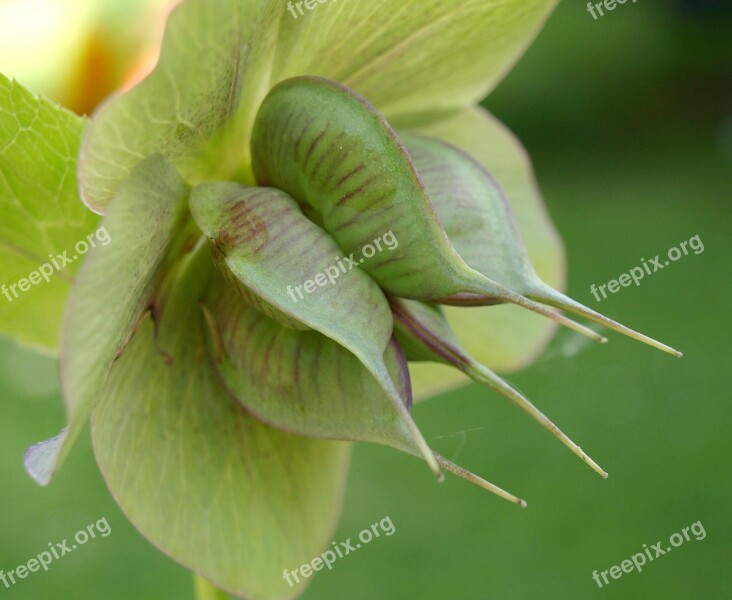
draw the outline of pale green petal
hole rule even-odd
[[[120,189],[103,224],[107,242],[92,249],[84,264],[72,293],[64,319],[61,353],[61,379],[69,426],[60,436],[35,445],[26,452],[26,469],[39,483],[46,485],[60,466],[73,443],[84,426],[98,398],[112,364],[122,351],[151,300],[153,285],[159,278],[158,272],[185,213],[189,189],[172,166],[159,156],[154,156],[139,165]]]
[[[468,106],[477,102],[490,92],[528,47],[556,4],[556,0],[339,0],[317,3],[314,10],[288,11],[284,1],[276,59],[274,64],[272,83],[297,75],[319,75],[341,82],[362,94],[390,119],[397,115]]]
[[[97,212],[104,212],[116,190],[138,162],[151,154],[159,153],[171,160],[191,184],[218,175],[224,178],[242,176],[248,161],[248,145],[242,136],[236,135],[240,128],[229,127],[238,109],[252,93],[263,95],[266,77],[259,70],[266,63],[250,64],[248,46],[261,16],[264,0],[188,0],[174,10],[169,20],[159,64],[148,78],[123,96],[112,99],[95,114],[84,140],[80,174],[84,201]],[[262,34],[269,34],[272,23],[270,18]],[[265,47],[264,42],[257,42],[258,47]],[[243,113],[253,112],[248,107]]]
[[[349,443],[300,438],[266,426],[249,415],[221,387],[209,361],[203,337],[198,285],[205,281],[194,271],[181,277],[164,311],[156,344],[152,321],[146,318],[120,360],[116,362],[92,419],[92,433],[96,457],[111,493],[131,522],[159,549],[221,588],[249,600],[285,600],[298,597],[309,580],[291,588],[282,576],[285,569],[294,570],[327,550],[341,509],[350,452]]]
[[[114,99],[95,116],[85,141],[81,175],[85,201],[96,211],[103,212],[118,185],[141,158],[157,152],[169,158],[191,183],[217,178],[251,183],[249,140],[257,108],[274,84],[296,75],[319,75],[344,83],[370,100],[388,118],[469,106],[485,96],[522,55],[555,5],[557,0],[468,0],[454,4],[439,0],[370,0],[315,3],[316,8],[294,18],[283,0],[187,0],[171,16],[159,66],[148,79],[121,98]]]

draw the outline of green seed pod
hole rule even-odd
[[[282,82],[273,88],[260,107],[254,126],[251,143],[253,168],[258,184],[282,189],[317,215],[324,228],[347,254],[358,254],[364,246],[387,231],[393,231],[400,244],[394,252],[378,254],[360,266],[387,292],[405,298],[453,303],[482,305],[509,302],[536,312],[598,340],[604,339],[592,331],[498,284],[467,265],[453,247],[440,223],[407,151],[392,128],[368,101],[343,85],[318,77],[297,77]]]
[[[191,210],[196,223],[215,246],[225,269],[252,294],[260,298],[267,313],[286,323],[292,320],[331,338],[354,354],[372,374],[400,412],[423,456],[438,474],[439,469],[428,447],[405,407],[408,403],[394,384],[384,359],[384,354],[391,341],[393,325],[389,304],[378,286],[363,270],[355,269],[314,289],[315,293],[299,300],[295,292],[318,274],[324,274],[336,264],[341,253],[340,249],[327,233],[304,216],[295,201],[282,191],[270,188],[248,188],[232,183],[211,183],[196,187],[191,196]]]
[[[451,242],[463,258],[471,267],[516,293],[576,314],[669,353],[679,356],[679,352],[655,340],[630,329],[582,305],[547,285],[539,278],[530,261],[513,216],[510,205],[502,189],[492,176],[472,157],[444,142],[406,133],[402,137],[421,176],[437,214]]]

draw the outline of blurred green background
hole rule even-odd
[[[343,540],[389,515],[397,533],[376,540],[313,580],[305,600],[442,599],[730,598],[729,564],[732,559],[732,487],[729,476],[732,370],[729,365],[732,283],[732,23],[724,3],[707,2],[628,3],[594,22],[582,2],[565,0],[523,60],[485,104],[523,140],[533,158],[545,199],[568,248],[571,296],[686,352],[680,361],[614,334],[607,346],[590,345],[563,331],[536,365],[510,379],[610,472],[609,480],[600,479],[530,419],[497,396],[474,385],[415,407],[417,421],[436,450],[526,499],[530,507],[524,511],[451,476],[440,486],[416,460],[376,446],[356,446],[344,515],[334,540]],[[108,493],[95,464],[88,437],[76,448],[61,475],[48,489],[40,489],[23,473],[23,449],[55,431],[64,419],[54,364],[0,341],[0,569],[8,570],[104,516],[113,534],[94,541],[7,590],[0,584],[0,597],[12,599],[193,599],[190,574],[156,551],[123,517]],[[588,286],[603,283],[698,234],[706,247],[597,305]],[[691,541],[599,590],[592,577],[653,544],[700,520],[707,538]]]

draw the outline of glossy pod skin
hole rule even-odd
[[[316,217],[316,221],[329,233],[345,254],[360,255],[362,248],[389,231],[399,242],[395,251],[379,253],[359,265],[388,293],[404,298],[453,304],[486,305],[507,302],[519,305],[599,340],[604,339],[594,332],[499,284],[467,265],[448,239],[408,153],[392,128],[368,101],[345,86],[319,77],[297,77],[282,82],[273,88],[263,102],[256,117],[252,138],[252,166],[258,184],[284,190]]]
[[[318,77],[297,77],[275,85],[259,110],[252,137],[253,169],[259,185],[277,187],[314,211],[322,224],[345,252],[359,254],[362,247],[391,229],[400,245],[394,252],[376,254],[361,266],[388,292],[403,297],[427,300],[437,300],[470,290],[480,292],[486,280],[465,264],[450,243],[439,222],[406,150],[388,123],[366,100],[342,85]]]
[[[340,250],[328,235],[304,216],[294,201],[284,192],[270,188],[249,188],[228,182],[202,184],[194,190],[191,197],[191,208],[195,221],[214,245],[214,256],[227,281],[240,283],[249,302],[256,297],[255,307],[283,325],[292,327],[294,322],[299,324],[298,329],[312,328],[337,341],[370,365],[378,363],[392,336],[392,321],[388,303],[381,290],[365,273],[356,270],[317,290],[317,294],[299,300],[292,294],[297,285],[332,266]],[[369,330],[370,336],[359,335],[364,330]]]

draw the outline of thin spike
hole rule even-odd
[[[472,359],[459,345],[456,340],[450,340],[445,337],[449,335],[449,327],[445,321],[448,333],[444,331],[442,335],[435,329],[421,320],[414,312],[410,313],[406,305],[397,300],[392,299],[391,305],[396,322],[416,336],[427,349],[438,356],[443,361],[454,366],[474,380],[498,392],[527,413],[548,430],[603,478],[607,478],[607,473],[522,394],[512,386],[485,366]]]
[[[540,302],[577,314],[617,332],[674,356],[681,357],[682,353],[669,346],[625,326],[581,304],[548,286],[542,285],[531,290],[528,296]]]
[[[441,467],[457,476],[462,478],[476,485],[493,493],[502,498],[525,509],[528,504],[523,500],[467,470],[453,463],[437,453],[433,451],[434,456]]]
[[[575,454],[591,467],[605,479],[609,475],[590,457],[522,394],[507,382],[481,364],[472,361],[468,364],[456,364],[460,369],[473,379],[494,389],[528,414],[549,431]]]
[[[590,328],[572,320],[558,312],[547,309],[540,304],[516,293],[514,297],[509,298],[509,302],[551,319],[557,323],[588,337],[602,344],[607,343],[607,338]]]
[[[537,313],[596,341],[603,344],[607,342],[607,338],[590,328],[574,321],[562,314],[550,309],[532,300],[502,287],[501,295],[497,297],[491,294],[481,294],[470,292],[457,295],[442,299],[439,303],[456,306],[482,306],[500,303],[510,303]]]

